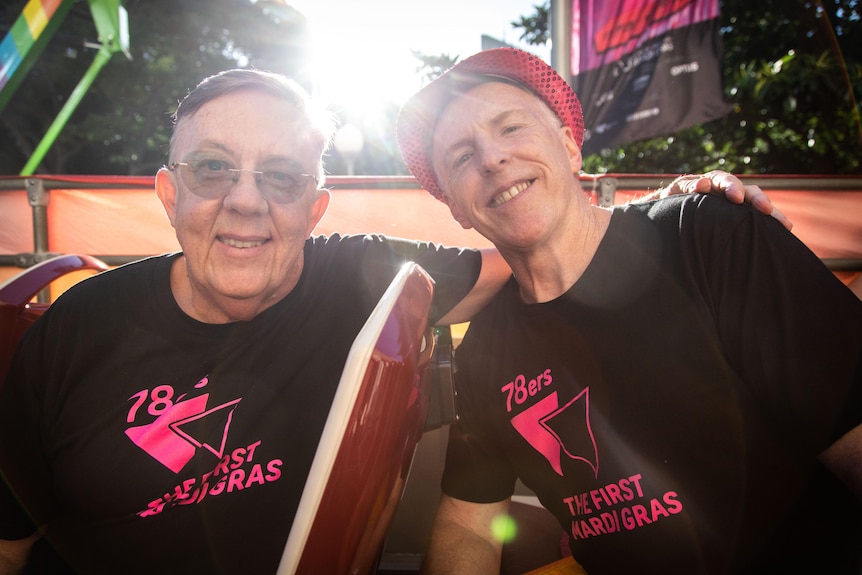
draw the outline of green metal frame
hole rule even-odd
[[[120,0],[88,0],[92,16],[97,29],[100,46],[92,64],[77,85],[21,171],[19,175],[26,176],[32,175],[38,167],[75,110],[80,103],[102,69],[110,60],[114,54],[121,51],[130,59],[129,48],[128,21],[127,13]],[[17,70],[0,92],[0,112],[3,109],[26,75],[72,6],[75,0],[61,0],[56,10],[32,45],[27,46],[18,41],[19,51],[23,46],[27,50]],[[42,0],[30,0],[16,22],[9,34],[18,34],[28,24],[24,14],[29,10],[39,10],[42,4]]]

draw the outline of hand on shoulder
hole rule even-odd
[[[774,206],[768,196],[758,185],[746,185],[737,177],[727,172],[719,170],[714,170],[701,175],[682,175],[676,178],[672,183],[658,191],[660,197],[667,197],[671,195],[689,193],[710,193],[723,194],[726,199],[734,203],[748,203],[762,213],[773,216],[788,230],[792,230],[793,224],[779,209]]]

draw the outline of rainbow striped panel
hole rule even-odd
[[[64,0],[30,0],[0,44],[0,91],[15,72],[28,52],[44,30],[53,15]]]

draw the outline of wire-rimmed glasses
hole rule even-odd
[[[272,169],[256,170],[235,168],[226,160],[205,158],[171,163],[167,169],[179,174],[184,185],[194,194],[203,198],[214,199],[226,196],[238,181],[242,171],[254,175],[258,188],[267,200],[283,204],[293,202],[305,192],[309,179],[318,184],[319,180],[317,176],[287,169]]]

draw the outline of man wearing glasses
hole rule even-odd
[[[183,251],[146,259],[88,279],[67,291],[26,335],[0,394],[0,468],[12,490],[0,488],[0,555],[9,570],[21,565],[29,552],[31,569],[49,572],[168,573],[275,573],[350,344],[403,262],[417,261],[436,281],[431,322],[466,321],[511,274],[496,252],[454,248],[377,236],[311,236],[330,200],[323,183],[322,157],[334,134],[334,119],[290,79],[257,71],[234,70],[206,79],[178,106],[168,165],[156,175],[156,189]],[[728,193],[742,195],[742,183],[728,176],[716,184]]]

